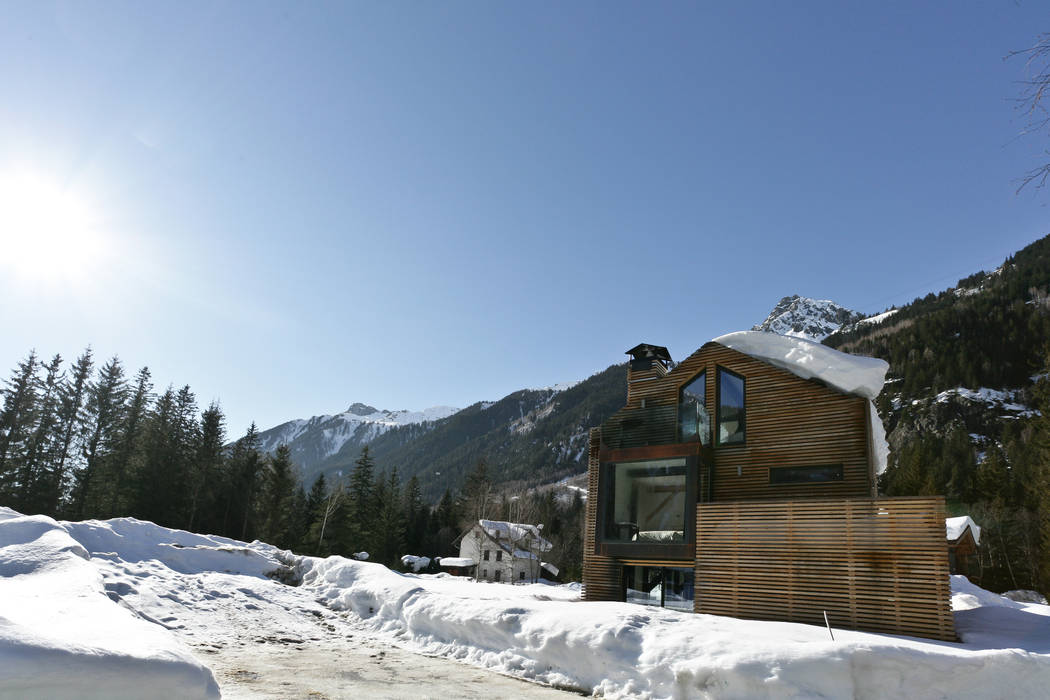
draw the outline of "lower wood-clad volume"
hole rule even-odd
[[[832,626],[954,640],[955,636],[950,605],[949,566],[945,542],[943,497],[924,498],[853,499],[708,503],[697,506],[696,612],[746,618],[824,624],[825,611]]]

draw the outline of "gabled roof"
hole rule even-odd
[[[946,526],[946,537],[949,542],[956,542],[964,535],[966,530],[969,529],[974,539],[975,544],[979,545],[981,529],[968,515],[947,518],[945,522]]]
[[[554,545],[541,536],[542,525],[536,525],[481,519],[477,523],[487,535],[497,541],[507,552],[513,552],[508,545],[526,545],[543,552],[549,551]]]

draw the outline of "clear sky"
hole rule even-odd
[[[872,313],[948,286],[1049,232],[1045,193],[1014,194],[1017,178],[1038,163],[1044,141],[1015,138],[1022,125],[1011,104],[1025,66],[1005,54],[1031,45],[1050,25],[1045,4],[1034,2],[571,3],[520,2],[27,2],[0,2],[0,371],[8,372],[30,348],[71,358],[89,343],[100,358],[118,353],[131,371],[148,364],[159,386],[190,384],[202,404],[220,399],[235,436],[254,419],[263,429],[295,417],[338,412],[356,400],[387,409],[469,404],[520,389],[580,379],[624,358],[623,351],[641,341],[666,345],[677,360],[715,336],[759,323],[782,296],[798,292]]]

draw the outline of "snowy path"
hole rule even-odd
[[[268,579],[211,572],[180,574],[154,560],[134,562],[96,554],[94,560],[101,571],[109,595],[140,615],[170,629],[215,673],[223,698],[483,698],[500,697],[529,698],[568,698],[573,694],[444,659],[411,653],[376,638],[350,613],[332,611],[312,598],[310,589],[288,586]]]

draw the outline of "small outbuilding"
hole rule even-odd
[[[971,557],[976,556],[980,541],[981,528],[967,515],[945,519],[948,546],[950,570],[952,574],[971,575]]]

